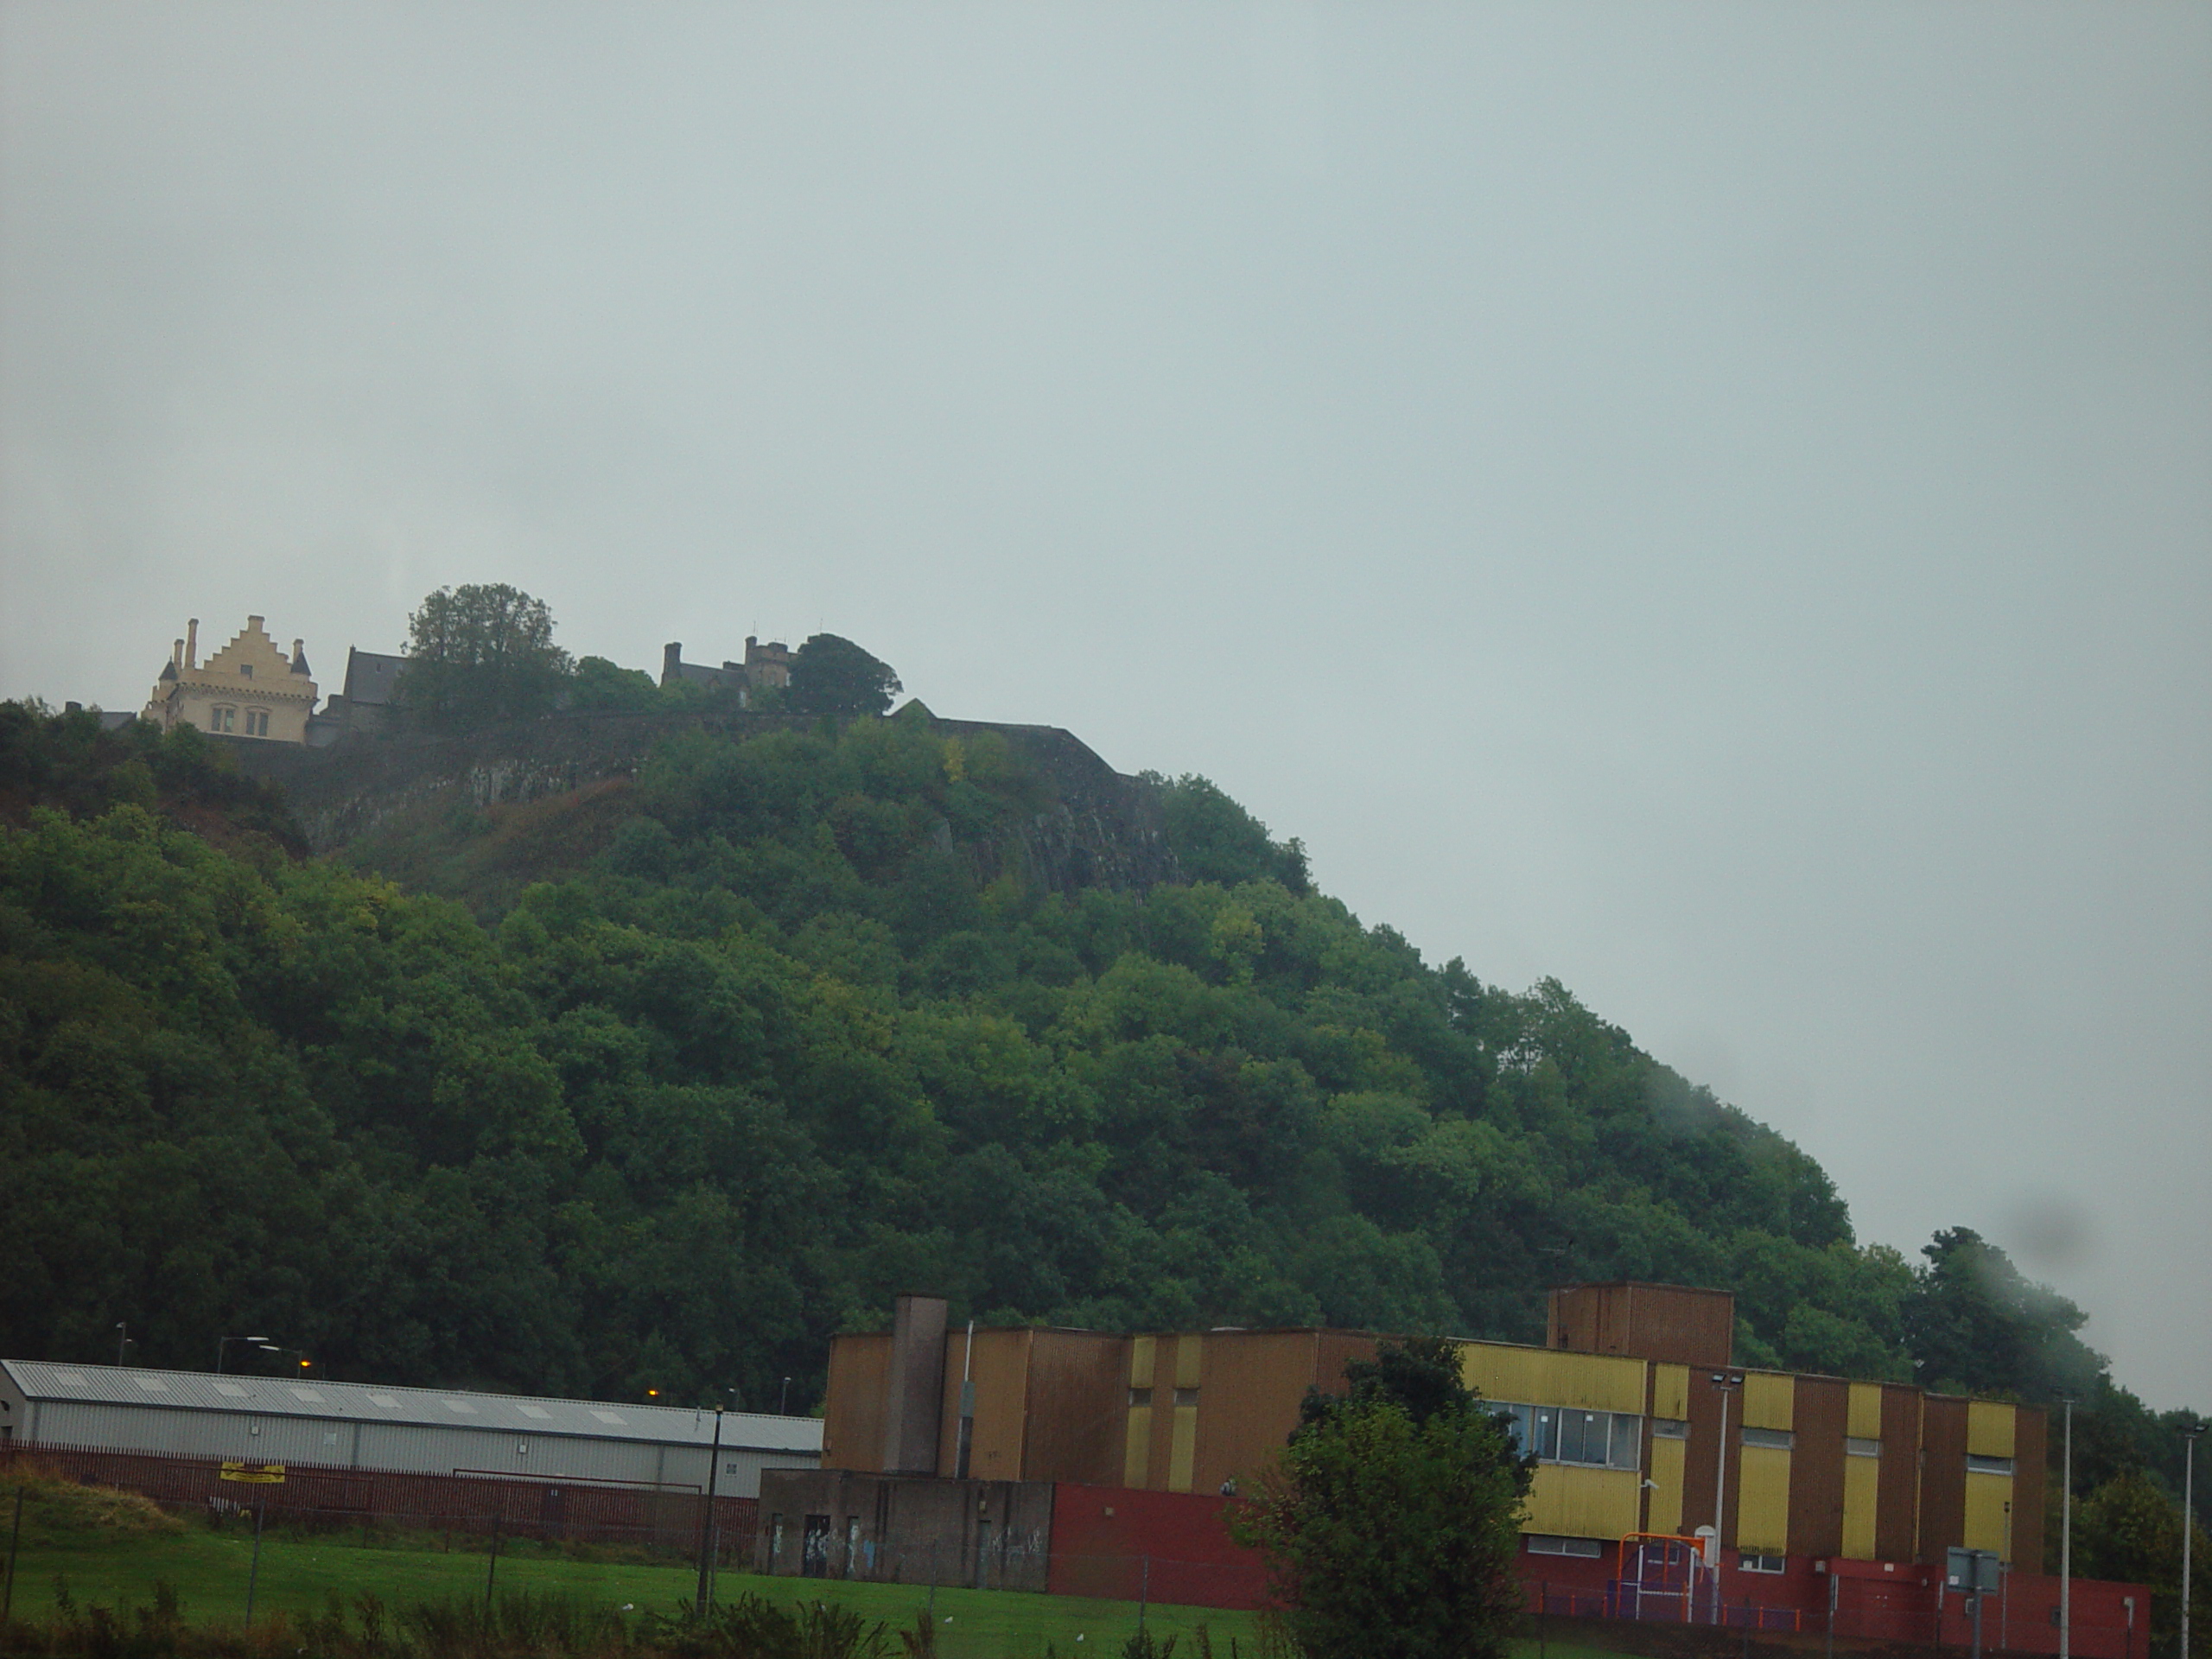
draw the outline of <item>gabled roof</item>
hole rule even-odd
[[[714,1441],[713,1413],[677,1408],[293,1379],[168,1371],[22,1360],[0,1360],[0,1369],[29,1401],[122,1405],[494,1430],[500,1433],[588,1437],[704,1446]],[[816,1457],[821,1451],[823,1423],[815,1419],[731,1412],[723,1417],[721,1440],[725,1448]]]

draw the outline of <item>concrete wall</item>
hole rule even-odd
[[[1046,1483],[942,1479],[822,1471],[772,1472],[763,1479],[754,1559],[755,1571],[781,1576],[813,1576],[912,1584],[938,1583],[1042,1592],[1048,1588],[1053,1488]]]

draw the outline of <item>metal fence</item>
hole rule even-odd
[[[1533,1617],[1627,1621],[1809,1638],[1825,1644],[1967,1652],[1974,1643],[1970,1605],[1955,1593],[1944,1598],[1864,1596],[1853,1605],[1860,1588],[1845,1581],[1834,1605],[1812,1607],[1766,1604],[1738,1593],[1714,1599],[1708,1588],[1607,1580],[1599,1586],[1538,1580],[1525,1583],[1524,1611]],[[2056,1625],[2040,1599],[2015,1605],[2012,1599],[1992,1593],[1982,1608],[1981,1651],[1986,1654],[2050,1655],[2057,1650]],[[2070,1620],[2070,1650],[2081,1659],[2145,1659],[2145,1633],[2130,1618],[2113,1619],[2099,1610],[2082,1609]]]

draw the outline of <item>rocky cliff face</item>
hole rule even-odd
[[[279,785],[315,852],[326,854],[374,832],[397,817],[427,805],[464,801],[480,808],[541,800],[616,779],[633,779],[656,741],[680,732],[702,729],[740,741],[777,730],[804,730],[815,723],[804,716],[736,714],[563,715],[458,736],[351,734],[327,749],[222,739],[246,774]],[[1181,878],[1166,842],[1158,792],[1143,780],[1117,773],[1071,733],[1055,728],[935,720],[931,728],[950,737],[995,732],[1048,779],[1054,802],[1016,832],[971,849],[980,869],[1017,868],[1031,881],[1054,892],[1094,886],[1137,889]]]

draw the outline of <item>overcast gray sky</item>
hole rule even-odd
[[[1318,878],[1360,912],[1510,988],[1554,975],[1658,1055],[1797,1140],[1836,1176],[1863,1236],[1914,1250],[1939,1225],[1978,1227],[2093,1310],[2090,1335],[2154,1405],[2212,1397],[2212,8],[2201,4],[1421,4],[142,6],[5,0],[0,41],[0,692],[136,708],[188,615],[219,643],[257,611],[333,685],[348,645],[396,650],[420,595],[444,582],[512,581],[550,601],[569,648],[651,668],[671,638],[700,660],[826,628],[861,639],[942,715],[1065,725],[1122,770],[1201,771],[1312,851]]]

